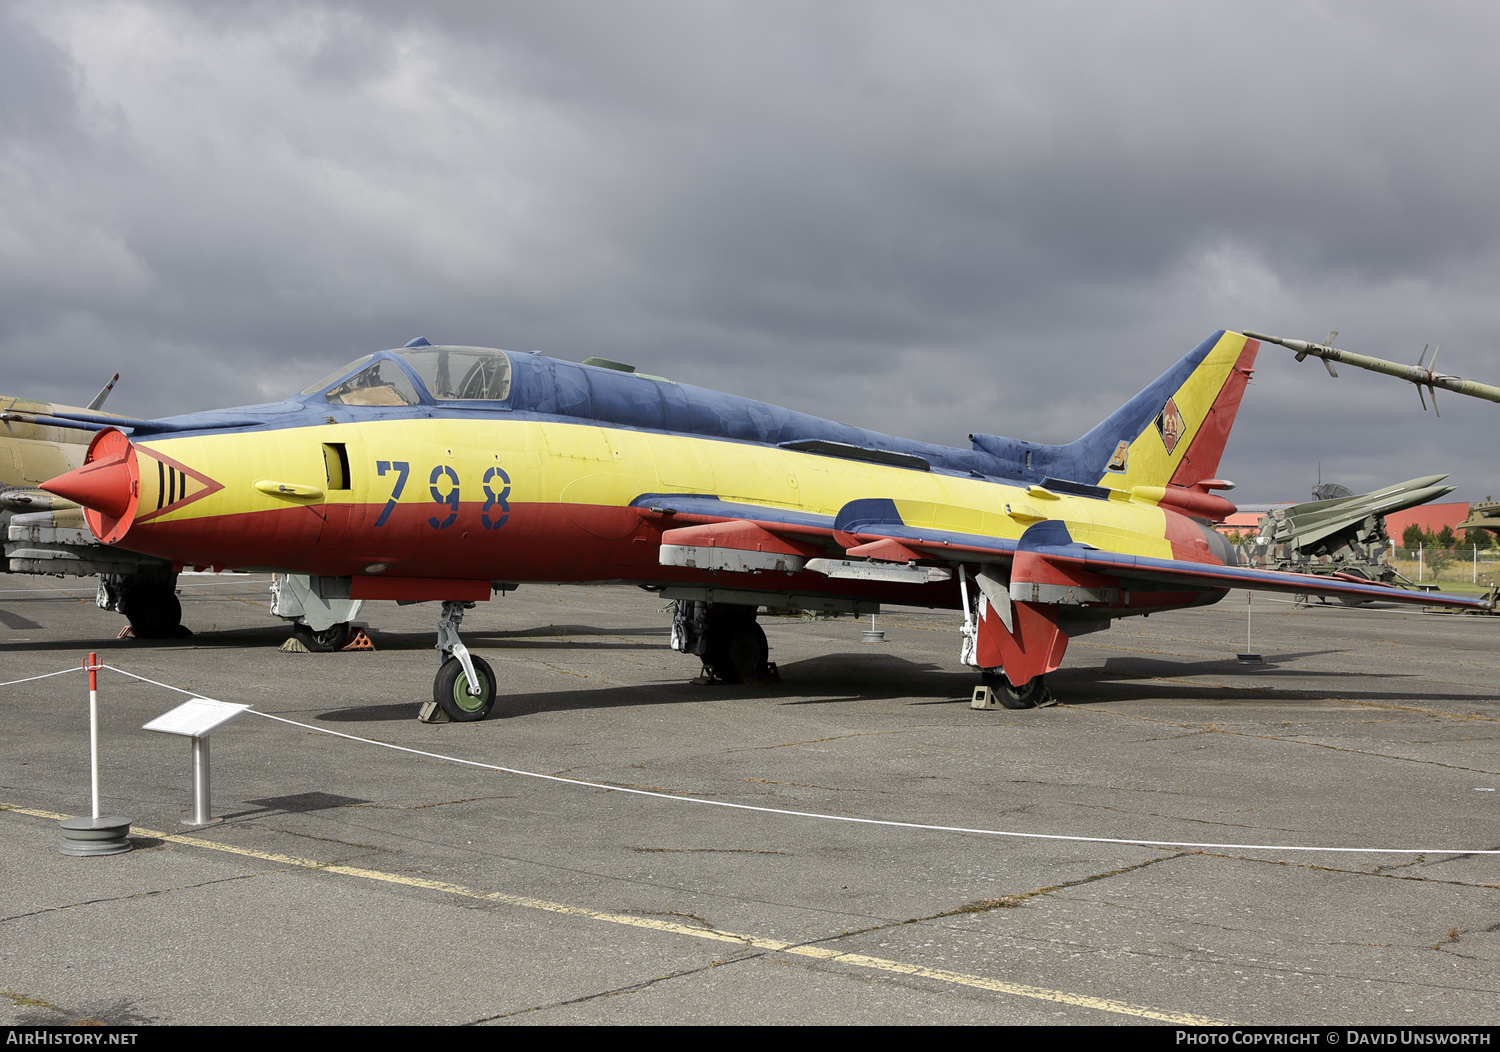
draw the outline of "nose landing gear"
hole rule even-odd
[[[466,610],[476,606],[473,602],[444,601],[438,627],[437,646],[442,662],[434,681],[433,700],[452,721],[471,722],[482,720],[491,710],[495,702],[497,681],[492,668],[485,660],[471,655],[459,638],[458,629]]]

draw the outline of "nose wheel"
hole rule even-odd
[[[492,711],[496,696],[496,678],[492,668],[485,660],[471,655],[460,639],[458,632],[465,610],[473,608],[474,602],[444,601],[442,607],[436,647],[443,662],[434,680],[433,700],[451,721],[472,722],[481,720]]]
[[[434,681],[433,699],[453,722],[472,722],[484,719],[492,710],[496,696],[496,678],[491,666],[483,659],[469,655],[469,669],[457,657],[445,660]],[[479,693],[474,694],[471,687],[478,685]]]

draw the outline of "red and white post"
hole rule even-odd
[[[98,682],[97,673],[102,666],[95,653],[89,653],[83,662],[83,668],[88,672],[89,682],[91,789],[92,817],[97,820],[100,816],[98,756],[98,711],[97,698]]]
[[[67,855],[82,856],[116,854],[129,851],[131,847],[128,836],[132,818],[101,815],[99,782],[98,715],[98,671],[104,666],[95,653],[89,653],[80,664],[89,677],[90,769],[91,781],[91,818],[65,818],[60,823],[62,834],[60,852]]]

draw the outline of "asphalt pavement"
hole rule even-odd
[[[971,709],[974,675],[959,664],[956,613],[891,609],[876,619],[886,642],[862,642],[869,620],[762,617],[781,682],[753,686],[693,685],[696,662],[667,648],[670,616],[659,599],[631,587],[527,587],[469,612],[463,639],[497,669],[504,696],[482,723],[427,725],[414,718],[435,674],[436,604],[367,607],[374,652],[283,654],[286,626],[268,616],[265,576],[183,576],[181,598],[192,638],[159,642],[114,639],[124,621],[93,606],[91,580],[0,576],[0,682],[75,668],[90,650],[117,669],[253,709],[213,735],[213,826],[191,829],[191,761],[187,740],[140,730],[184,697],[108,669],[100,674],[102,810],[133,818],[132,852],[88,859],[59,854],[59,818],[89,813],[87,682],[81,671],[0,688],[0,1023],[991,1023],[1494,1024],[1500,1016],[1500,854],[1500,799],[1499,618],[1254,600],[1251,644],[1265,663],[1244,665],[1247,601],[1239,592],[1212,608],[1131,619],[1072,642],[1064,668],[1048,678],[1058,704],[1026,711]]]

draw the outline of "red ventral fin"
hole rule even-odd
[[[668,545],[707,548],[723,548],[736,550],[808,557],[826,555],[825,551],[817,546],[781,537],[754,523],[742,519],[723,522],[698,525],[668,530],[661,535],[661,544]]]
[[[975,660],[981,668],[1001,667],[1011,684],[1021,685],[1040,675],[1053,671],[1061,665],[1068,643],[1068,636],[1057,626],[1052,609],[1028,602],[1012,602],[1012,629],[1008,629],[986,599],[981,604]]]
[[[851,558],[858,558],[892,562],[913,562],[923,557],[922,555],[894,539],[883,539],[877,541],[856,545],[847,549],[846,555]]]

